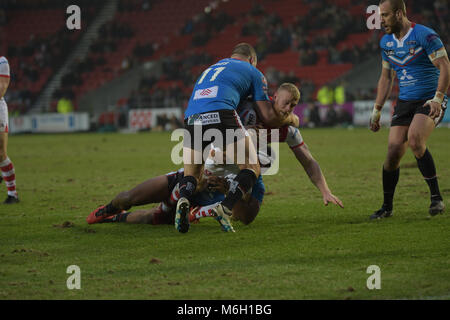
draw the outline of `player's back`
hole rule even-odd
[[[264,77],[260,71],[259,71],[248,62],[232,58],[227,58],[221,60],[204,71],[198,79],[194,88],[185,113],[185,118],[195,114],[219,110],[232,110],[236,109],[241,99],[250,95],[255,99],[266,100],[267,84]]]

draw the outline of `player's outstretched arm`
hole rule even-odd
[[[305,143],[302,146],[292,149],[293,152],[300,163],[309,177],[311,181],[319,190],[322,194],[324,205],[328,205],[328,203],[332,203],[339,206],[343,208],[344,206],[341,200],[336,196],[332,194],[328,186],[325,178],[322,172],[318,163],[314,158]]]
[[[432,63],[440,70],[440,74],[439,78],[438,85],[434,98],[432,100],[428,100],[425,104],[430,106],[430,111],[429,115],[433,120],[440,115],[443,101],[449,87],[450,83],[450,63],[446,52],[443,47],[442,49],[435,53],[435,55],[440,55],[439,57],[432,60]]]
[[[390,96],[394,80],[394,72],[386,61],[383,61],[382,71],[377,87],[377,95],[373,110],[372,115],[370,119],[370,128],[373,132],[377,132],[380,128],[380,123],[381,111],[386,101]]]

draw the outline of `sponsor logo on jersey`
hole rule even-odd
[[[214,86],[212,87],[203,89],[199,89],[195,91],[194,98],[193,100],[195,100],[207,98],[213,98],[217,97],[218,91],[218,86]]]
[[[407,70],[405,69],[403,69],[402,72],[402,76],[400,78],[401,81],[408,80],[412,80],[415,78],[411,76],[412,75],[407,74]]]
[[[196,114],[188,118],[188,125],[206,125],[218,123],[221,123],[219,113],[217,112],[211,112],[213,113]]]
[[[417,41],[413,40],[409,40],[411,41],[407,41],[406,44],[408,47],[409,45],[413,46],[417,45]]]
[[[220,62],[213,65],[214,66],[226,65],[230,63],[229,62]]]

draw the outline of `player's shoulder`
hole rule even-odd
[[[414,27],[415,32],[419,34],[425,35],[432,34],[437,34],[435,30],[431,28],[421,24],[415,24]]]
[[[385,34],[380,40],[379,44],[382,49],[386,49],[394,46],[394,40],[392,34]]]
[[[439,37],[436,31],[431,28],[424,25],[419,24],[415,24],[414,29],[415,32],[417,37],[422,40],[431,41],[434,39]]]
[[[8,61],[6,57],[2,56],[0,56],[0,64],[4,64],[9,62]]]

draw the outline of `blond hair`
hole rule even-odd
[[[294,84],[290,83],[284,83],[279,86],[278,90],[282,90],[281,89],[288,91],[292,96],[291,104],[293,105],[297,105],[300,99],[301,95],[299,89]]]

